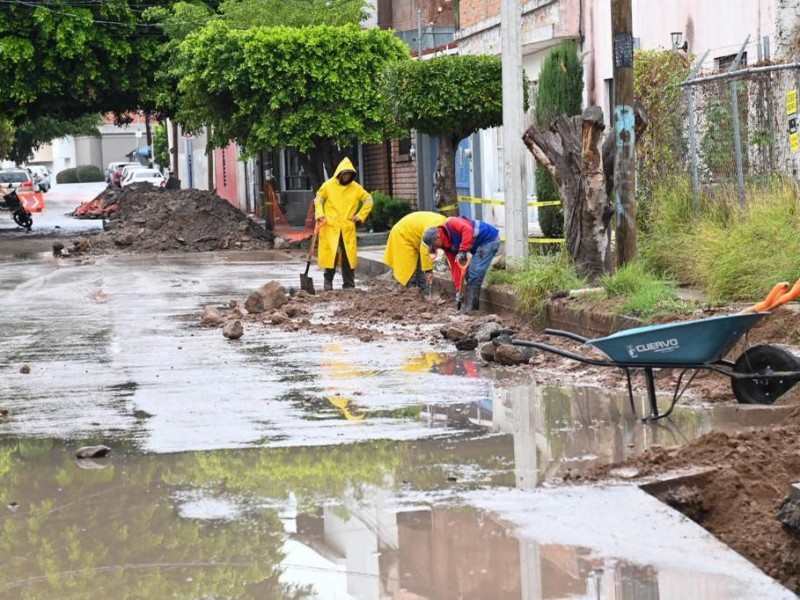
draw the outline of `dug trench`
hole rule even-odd
[[[702,526],[793,591],[800,594],[800,536],[776,518],[792,484],[800,480],[800,406],[798,390],[791,390],[774,405],[787,415],[781,424],[732,433],[713,432],[683,446],[653,447],[628,462],[599,467],[563,481],[563,485],[620,481],[637,484]],[[200,318],[205,327],[219,327],[231,340],[246,334],[249,328],[278,328],[340,336],[357,340],[412,340],[423,346],[448,339],[458,351],[476,355],[499,371],[510,370],[536,382],[573,383],[625,390],[626,380],[621,370],[588,366],[556,355],[497,343],[499,333],[510,333],[519,338],[540,341],[585,354],[588,349],[578,342],[547,336],[528,321],[482,313],[463,314],[455,310],[452,297],[440,293],[431,298],[396,285],[389,275],[360,281],[361,288],[312,295],[266,282],[246,298],[221,298],[218,305],[205,307]],[[160,191],[144,193],[131,190],[114,197],[119,209],[106,216],[111,227],[82,246],[88,256],[113,253],[185,252],[270,247],[271,236],[213,194],[188,191],[182,194]],[[796,351],[800,337],[800,315],[788,308],[779,309],[751,330],[743,344],[771,343]],[[735,403],[728,377],[702,371],[680,403],[685,404]],[[716,314],[738,312],[739,307],[663,317],[662,322],[685,320]],[[674,385],[678,373],[663,369],[657,375],[657,387],[662,393]],[[301,261],[300,251],[287,252],[287,260]],[[634,379],[636,393],[644,393],[644,382]],[[562,297],[551,302],[568,304],[580,301]],[[674,474],[695,474],[673,480]],[[180,232],[172,226],[181,219]]]

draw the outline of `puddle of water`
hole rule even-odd
[[[313,448],[274,448],[149,455],[130,453],[122,443],[92,469],[83,469],[71,456],[78,444],[65,445],[48,439],[0,443],[0,519],[5,534],[0,538],[0,594],[9,597],[90,597],[99,593],[112,597],[136,589],[136,597],[226,597],[249,598],[281,597],[338,598],[562,598],[568,596],[614,598],[684,598],[688,597],[719,598],[792,597],[692,523],[670,511],[642,492],[568,489],[525,491],[492,481],[497,455],[512,456],[514,449],[507,436],[463,437],[407,442],[386,441]],[[479,474],[472,482],[448,481],[459,469]]]

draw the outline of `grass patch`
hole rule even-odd
[[[540,321],[543,317],[547,299],[553,292],[585,287],[587,283],[578,276],[572,263],[565,251],[554,254],[531,256],[521,263],[509,267],[505,270],[489,271],[489,283],[495,285],[511,285],[514,289],[516,300],[516,309],[520,314],[531,316]]]
[[[642,242],[642,255],[658,270],[680,281],[691,283],[703,289],[712,301],[723,302],[742,300],[753,301],[763,298],[776,282],[783,281],[794,282],[800,275],[800,216],[796,185],[787,179],[768,178],[750,182],[747,188],[747,207],[741,209],[735,187],[719,186],[702,194],[699,211],[695,215],[690,184],[684,181],[666,182],[654,190],[653,217],[649,233]]]
[[[685,310],[688,305],[679,300],[675,283],[661,279],[651,272],[644,260],[637,260],[626,265],[617,270],[614,274],[605,276],[601,280],[601,284],[608,298],[625,297],[620,309],[622,313],[643,318]]]

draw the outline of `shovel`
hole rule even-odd
[[[467,270],[471,261],[471,257],[468,255],[466,263],[462,266],[456,260],[456,264],[458,264],[461,269],[461,278],[459,287],[457,291],[457,310],[460,311],[463,303],[465,301],[464,296],[464,292],[466,276]]]
[[[300,275],[300,288],[311,295],[316,295],[312,278],[308,276],[311,260],[312,260],[316,244],[319,230],[319,226],[315,227],[312,239],[312,243],[309,249],[305,271],[304,273]]]

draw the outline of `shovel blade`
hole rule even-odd
[[[300,276],[300,285],[301,289],[305,291],[311,295],[315,295],[315,291],[312,277],[302,274]]]

